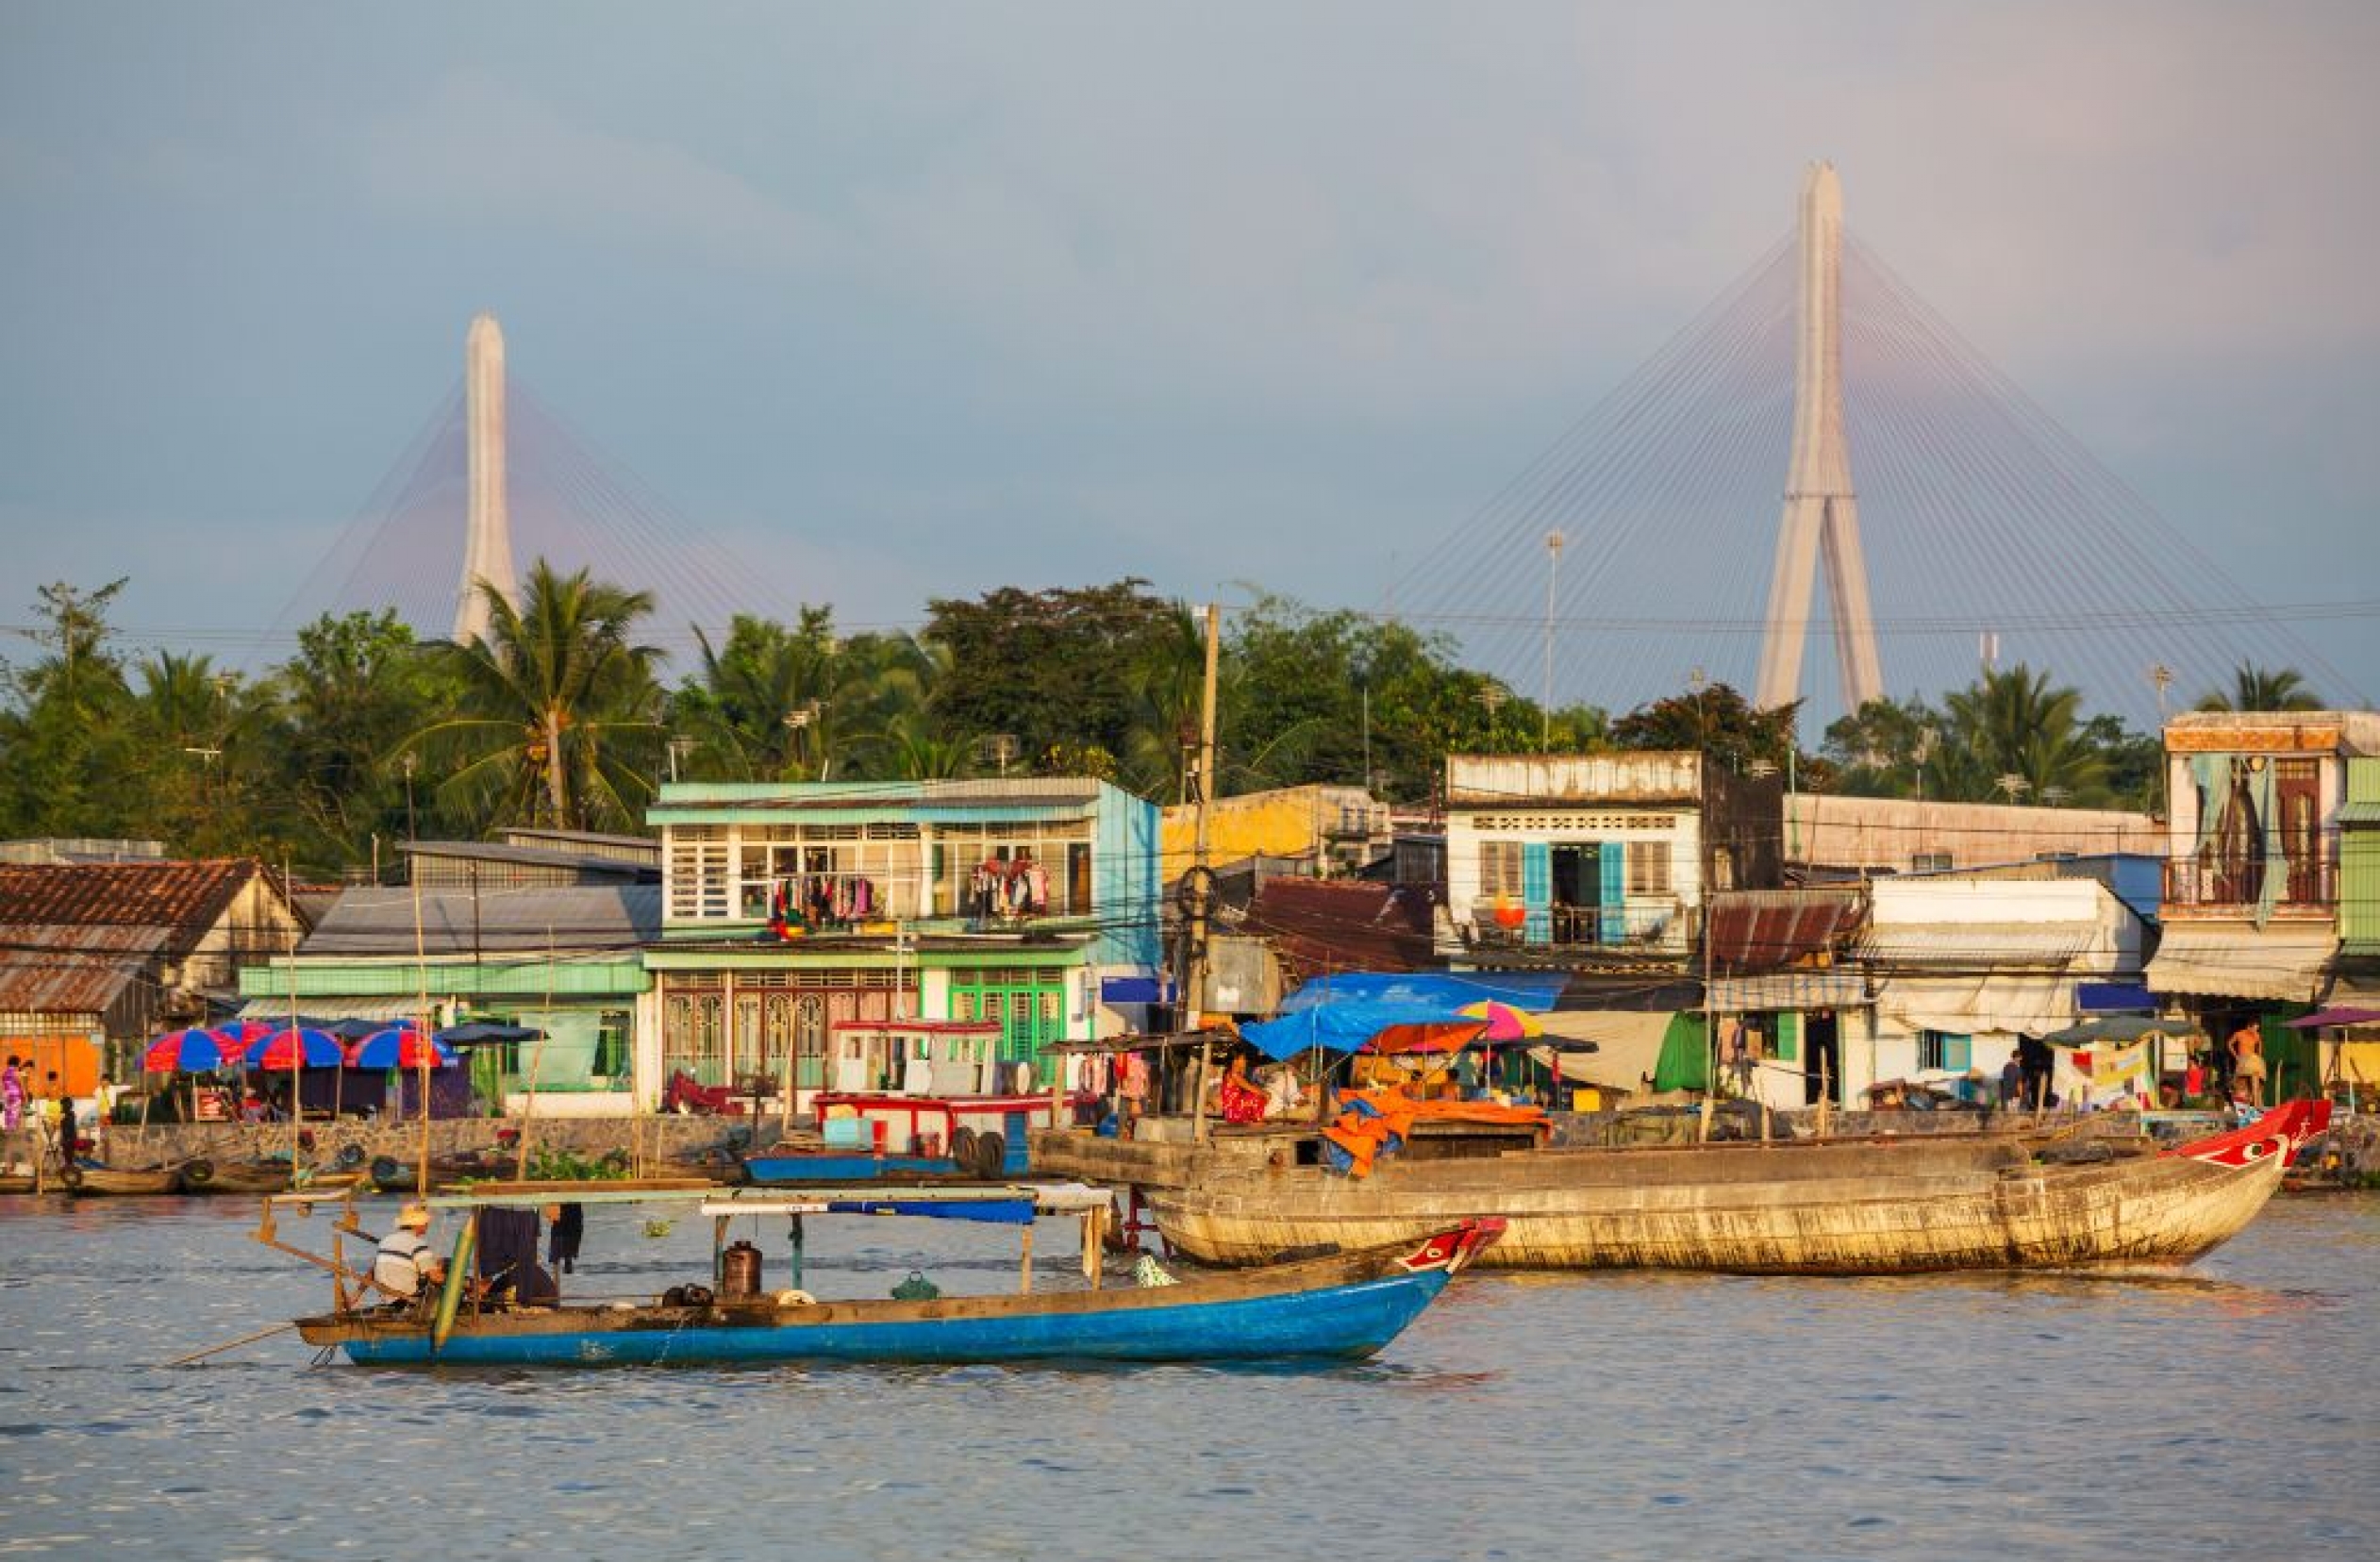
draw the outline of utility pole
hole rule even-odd
[[[1220,608],[1211,603],[1205,609],[1205,657],[1200,743],[1194,799],[1194,837],[1190,902],[1187,908],[1184,1007],[1188,1029],[1203,1030],[1202,999],[1208,960],[1208,933],[1213,884],[1209,861],[1209,807],[1215,766],[1220,630]],[[1202,1040],[1196,1050],[1192,1108],[1194,1143],[1204,1143],[1208,1137],[1204,1104],[1209,1066],[1207,1048]]]

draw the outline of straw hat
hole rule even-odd
[[[431,1215],[426,1205],[419,1203],[409,1203],[401,1209],[396,1219],[396,1224],[401,1227],[408,1227],[418,1231],[426,1230],[431,1222]]]

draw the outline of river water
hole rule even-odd
[[[1373,1363],[1319,1370],[784,1369],[405,1373],[321,1367],[287,1335],[196,1368],[158,1363],[325,1304],[328,1285],[244,1238],[254,1212],[231,1201],[0,1201],[0,1555],[182,1557],[902,1558],[1714,1557],[2375,1556],[2380,1541],[2380,1198],[2282,1199],[2238,1240],[2190,1270],[2152,1279],[2006,1276],[1853,1281],[1679,1276],[1466,1277]],[[1014,1286],[1015,1234],[933,1221],[812,1221],[807,1286],[823,1295],[881,1294],[913,1268],[956,1294]],[[645,1211],[593,1209],[577,1289],[646,1292],[707,1272],[707,1221],[648,1235]],[[1043,1223],[1037,1285],[1071,1283],[1072,1223]],[[769,1253],[771,1286],[785,1284],[782,1246]],[[284,1230],[326,1239],[323,1218]]]

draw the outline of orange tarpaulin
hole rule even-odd
[[[1540,1107],[1502,1105],[1494,1103],[1416,1098],[1401,1088],[1390,1088],[1369,1091],[1344,1092],[1340,1098],[1343,1110],[1323,1132],[1323,1137],[1351,1156],[1350,1176],[1366,1176],[1392,1136],[1400,1139],[1409,1137],[1414,1124],[1423,1120],[1470,1122],[1495,1124],[1526,1124],[1545,1133],[1549,1127],[1545,1112]]]

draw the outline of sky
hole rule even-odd
[[[0,625],[25,625],[37,583],[132,577],[116,614],[132,643],[191,643],[227,658],[286,652],[264,635],[459,378],[463,331],[480,309],[502,318],[512,369],[587,441],[747,565],[770,602],[831,602],[846,624],[916,624],[929,597],[1140,575],[1190,600],[1248,601],[1252,585],[1327,607],[1378,607],[1401,569],[1440,543],[1787,231],[1805,163],[1832,159],[1859,238],[2258,604],[2332,606],[2304,632],[2330,664],[2380,690],[2380,292],[2369,281],[2380,223],[2379,8],[2363,3],[1416,5],[213,4],[8,0],[0,12]],[[1746,547],[1766,549],[1774,516],[1747,516]]]

